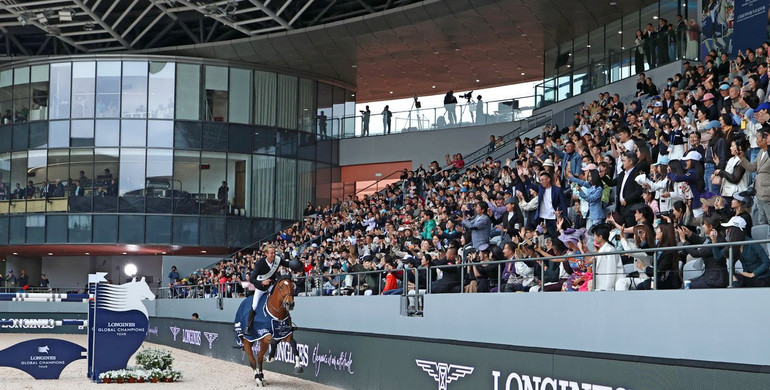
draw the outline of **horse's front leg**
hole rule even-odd
[[[297,374],[303,373],[303,369],[300,363],[300,358],[299,356],[297,343],[295,339],[294,340],[293,335],[289,335],[286,340],[290,343],[293,350],[293,351],[295,362],[294,372]]]
[[[264,356],[270,343],[272,342],[272,337],[269,335],[267,335],[259,341],[260,349],[257,358],[257,371],[255,371],[255,379],[258,386],[263,387],[267,385],[267,383],[264,378],[263,370],[263,366]]]
[[[270,351],[266,359],[266,362],[269,363],[273,362],[275,359],[276,354],[277,350],[277,346],[279,343],[279,341],[274,339],[273,340],[270,344]]]
[[[249,360],[249,363],[252,369],[256,372],[257,364],[252,348],[252,343],[244,338],[241,338],[241,343],[242,341],[243,348]]]

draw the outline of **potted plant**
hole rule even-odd
[[[150,382],[155,383],[156,383],[162,379],[163,379],[164,374],[162,370],[158,369],[151,369],[149,372],[149,378]]]
[[[138,369],[134,369],[134,373],[136,377],[136,381],[139,383],[144,383],[148,378],[149,374],[146,370],[140,369],[136,368]]]
[[[113,378],[113,371],[107,371],[99,374],[99,378],[103,383],[107,383],[108,384],[112,382]]]
[[[115,370],[113,376],[116,382],[120,384],[125,382],[126,380],[126,374],[125,370]]]
[[[148,348],[139,352],[136,357],[136,363],[146,369],[153,369],[155,368],[163,370],[171,367],[173,360],[170,351],[152,348]]]

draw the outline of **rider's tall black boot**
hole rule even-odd
[[[251,309],[249,314],[248,321],[246,329],[244,329],[244,334],[251,334],[251,326],[252,328],[254,318],[256,313],[255,310]]]

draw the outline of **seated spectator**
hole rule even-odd
[[[676,250],[665,250],[659,252],[657,259],[657,275],[654,275],[654,259],[652,265],[646,266],[645,273],[651,278],[638,284],[636,290],[647,290],[652,289],[653,279],[655,284],[655,289],[676,289],[681,288],[682,282],[679,267],[679,252]],[[674,230],[674,226],[667,217],[656,229],[656,239],[658,243],[658,247],[676,247],[676,240]],[[638,269],[645,266],[640,260],[636,260]]]
[[[767,253],[760,244],[746,244],[733,249],[733,254],[736,260],[740,260],[744,271],[734,274],[733,285],[737,287],[766,287],[770,286],[770,260]],[[746,228],[746,221],[738,215],[732,218],[727,222],[721,224],[725,228],[725,240],[731,242],[736,242],[743,241],[745,237],[744,229]],[[716,247],[712,247],[713,255],[716,260],[725,260],[729,255],[729,247],[722,248]],[[713,228],[709,234],[712,242],[720,242],[718,232]]]

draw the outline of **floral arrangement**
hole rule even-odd
[[[130,367],[126,369],[114,370],[100,373],[99,378],[103,383],[110,383],[114,382],[121,383],[128,382],[132,383],[137,382],[142,383],[146,381],[155,382],[163,381],[168,382],[177,381],[182,378],[181,372],[172,369],[173,358],[170,351],[151,348],[148,348],[143,350],[136,355],[136,359],[137,367]]]

